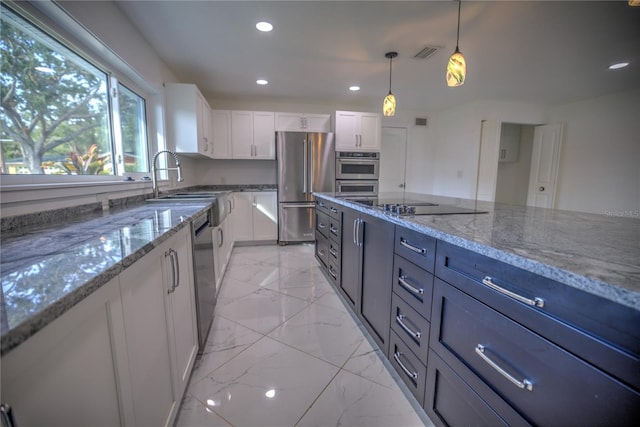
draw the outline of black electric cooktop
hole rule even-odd
[[[375,199],[362,200],[354,199],[352,201],[373,207],[395,215],[402,216],[431,215],[477,214],[488,213],[484,211],[450,205],[438,204],[403,198],[379,198]]]

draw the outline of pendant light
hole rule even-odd
[[[466,63],[464,58],[458,47],[460,26],[460,18],[461,0],[459,2],[456,47],[448,62],[446,76],[447,85],[450,87],[454,87],[463,85],[466,77]]]
[[[383,112],[384,116],[394,116],[396,107],[396,100],[394,95],[392,94],[391,89],[392,62],[393,58],[397,57],[398,53],[396,52],[387,52],[384,56],[390,60],[390,66],[389,89],[389,93],[385,98],[383,104]]]

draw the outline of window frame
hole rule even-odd
[[[157,107],[162,98],[160,93],[141,77],[139,73],[123,61],[99,40],[72,18],[54,2],[40,2],[35,5],[3,0],[1,7],[27,21],[63,47],[106,74],[109,131],[111,136],[110,145],[113,161],[113,173],[108,175],[70,175],[24,174],[0,174],[0,190],[24,186],[53,185],[57,187],[85,185],[93,183],[99,184],[128,182],[132,179],[138,181],[151,175],[151,163],[152,153],[158,150],[159,145],[164,145],[164,138],[155,132],[156,125],[150,110]],[[117,160],[117,154],[125,152],[121,141],[117,141],[116,133],[120,135],[121,131],[115,129],[117,101],[113,97],[113,89],[118,90],[118,83],[122,85],[145,101],[145,120],[147,171],[139,172],[126,172]],[[98,55],[89,52],[95,50],[96,45],[100,46]],[[54,12],[53,20],[47,12]],[[94,46],[94,49],[86,49],[86,45]],[[99,59],[104,56],[111,57],[107,59]]]

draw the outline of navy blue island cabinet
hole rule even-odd
[[[640,311],[441,240],[384,218],[368,215],[367,209],[355,209],[334,199],[318,198],[321,228],[317,229],[317,257],[327,277],[364,325],[431,420],[438,426],[636,426],[640,419]]]

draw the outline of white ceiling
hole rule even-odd
[[[452,1],[121,1],[117,3],[181,81],[197,84],[207,98],[263,98],[281,101],[363,105],[378,108],[389,89],[389,61],[384,55],[388,50],[400,53],[393,63],[392,91],[397,97],[398,109],[425,111],[439,110],[479,99],[486,99],[556,105],[640,87],[640,7],[629,7],[626,1],[463,1],[461,9],[460,48],[467,61],[467,80],[463,87],[447,88],[445,81],[445,66],[455,47],[458,2]],[[413,56],[427,45],[442,47],[426,61]],[[260,33],[255,28],[255,22],[268,20],[276,28],[270,33]],[[627,68],[615,71],[608,70],[608,65],[621,61],[631,62]],[[254,82],[259,78],[268,79],[269,85],[260,87]],[[357,94],[347,89],[354,83],[362,88]]]

